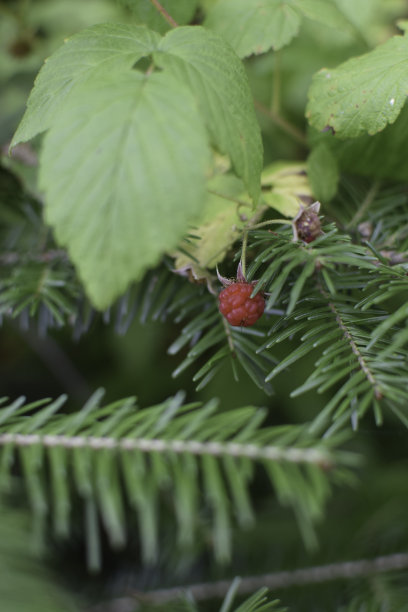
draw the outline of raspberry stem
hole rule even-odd
[[[257,229],[273,224],[284,224],[289,225],[293,224],[291,220],[281,219],[271,219],[273,220],[269,220],[258,223],[249,227],[250,230]]]
[[[244,230],[242,243],[241,260],[241,264],[242,274],[245,279],[246,277],[246,255],[247,247],[248,231]]]

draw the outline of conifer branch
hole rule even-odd
[[[208,455],[216,457],[230,456],[239,458],[243,457],[255,460],[267,460],[300,464],[313,464],[326,470],[333,467],[333,457],[325,450],[314,448],[305,448],[270,446],[261,447],[251,444],[208,442],[201,442],[197,440],[175,440],[143,438],[124,438],[120,439],[109,437],[49,435],[4,433],[0,435],[0,446],[11,444],[24,447],[39,445],[49,448],[63,448],[67,449],[88,448],[94,450],[115,450],[131,451],[136,450],[146,453],[167,453],[182,454],[186,453],[199,456]]]
[[[242,578],[238,588],[239,594],[247,594],[263,586],[273,590],[312,584],[318,584],[334,580],[342,579],[351,580],[388,572],[404,570],[408,568],[408,553],[397,553],[368,559],[363,559],[304,568],[291,571],[284,571]],[[137,600],[164,603],[178,598],[186,593],[190,593],[197,601],[223,597],[230,587],[231,580],[221,580],[216,582],[188,585],[166,589],[162,589],[141,594],[136,592],[133,597]]]
[[[367,379],[373,387],[375,397],[379,400],[384,396],[380,386],[375,377],[361,351],[354,339],[349,329],[343,319],[339,311],[326,293],[319,286],[319,289],[322,294],[328,301],[328,306],[335,317],[337,323],[343,334],[350,346],[352,351],[356,358],[361,369],[364,373]]]
[[[206,504],[211,517],[215,557],[226,560],[230,554],[229,525],[236,515],[239,524],[246,525],[253,520],[248,486],[253,473],[250,465],[262,465],[281,503],[292,506],[296,511],[305,539],[314,537],[313,524],[321,517],[322,507],[330,492],[329,484],[339,470],[354,464],[355,456],[335,450],[331,442],[324,442],[298,427],[274,428],[261,426],[266,413],[250,407],[218,413],[215,400],[203,405],[183,405],[183,393],[160,404],[140,411],[131,397],[106,406],[100,406],[101,390],[91,397],[80,411],[74,414],[57,414],[67,398],[63,396],[52,402],[48,400],[26,405],[22,398],[0,408],[0,459],[4,468],[1,474],[2,484],[9,480],[14,458],[18,459],[34,514],[44,516],[50,506],[57,535],[63,537],[69,535],[71,499],[79,495],[87,506],[91,503],[97,512],[93,512],[90,533],[98,534],[98,511],[113,546],[119,546],[125,543],[125,503],[129,504],[141,524],[140,535],[143,557],[147,561],[153,561],[158,555],[158,517],[154,510],[164,489],[170,488],[181,542],[191,546],[197,527],[193,514],[198,503]],[[50,492],[42,486],[43,477],[49,470],[52,474]],[[306,486],[310,489],[307,499],[302,496]],[[197,486],[197,475],[203,483]],[[93,558],[94,567],[100,563]]]

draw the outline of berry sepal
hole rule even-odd
[[[222,276],[219,272],[218,267],[216,269],[218,279],[223,286],[223,287],[227,287],[233,284],[238,283],[245,283],[249,284],[245,276],[243,272],[242,263],[240,259],[237,270],[236,279],[230,279]],[[255,285],[258,281],[252,281],[250,284]]]

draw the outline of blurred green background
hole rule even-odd
[[[405,430],[395,420],[389,418],[382,429],[377,429],[369,416],[349,446],[365,456],[364,466],[353,487],[338,487],[319,532],[320,548],[312,554],[304,549],[292,518],[264,493],[264,482],[260,477],[253,488],[260,518],[255,530],[238,536],[232,565],[224,568],[216,567],[204,552],[190,559],[176,557],[171,529],[163,528],[163,555],[157,567],[143,568],[139,565],[137,538],[132,536],[125,551],[115,553],[105,550],[105,566],[101,576],[86,577],[80,526],[68,542],[49,541],[48,562],[54,568],[60,582],[87,599],[117,596],[129,589],[146,589],[244,574],[287,569],[388,553],[406,548],[408,544],[408,524],[406,520],[408,490]],[[302,382],[310,372],[311,363],[297,365],[275,382],[275,395],[269,399],[242,374],[240,382],[235,383],[228,363],[204,390],[196,394],[189,369],[175,380],[171,375],[181,359],[167,354],[167,348],[177,338],[180,327],[158,322],[141,324],[136,318],[123,337],[97,315],[87,334],[75,341],[70,327],[39,337],[34,326],[24,329],[18,322],[5,319],[0,331],[0,396],[26,395],[29,400],[68,393],[72,410],[79,407],[97,387],[105,387],[107,401],[130,395],[137,395],[142,406],[154,404],[183,388],[189,400],[204,400],[218,396],[222,410],[249,404],[269,407],[268,424],[303,423],[318,413],[328,398],[311,393],[289,400],[294,378]],[[7,145],[22,115],[29,91],[43,60],[62,44],[64,38],[87,26],[100,22],[137,20],[137,16],[126,7],[130,3],[105,0],[18,0],[0,2],[0,141],[3,165],[12,168],[29,189],[36,194],[35,167],[7,159]],[[280,103],[286,115],[299,129],[306,130],[303,116],[307,90],[313,73],[323,66],[334,66],[350,56],[361,53],[385,39],[395,30],[394,20],[407,12],[406,2],[398,0],[367,0],[365,21],[358,39],[305,22],[299,37],[285,50],[249,59],[246,64],[254,98],[269,108],[274,102],[274,88],[281,88]],[[276,593],[293,610],[337,611],[346,600],[370,587],[369,581],[338,582],[324,586],[295,588]],[[265,164],[278,159],[305,159],[307,152],[260,113],[259,118],[264,137]],[[391,578],[378,579],[378,588],[387,593]],[[273,78],[277,62],[279,66],[279,83]],[[351,12],[354,2],[344,1],[344,6]],[[217,609],[214,602],[207,605],[208,611]]]

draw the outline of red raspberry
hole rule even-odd
[[[252,299],[250,296],[254,288],[253,283],[240,282],[236,282],[231,284],[221,291],[219,295],[219,309],[222,314],[232,326],[251,326],[263,315],[265,304],[265,300],[261,292],[257,293]]]

